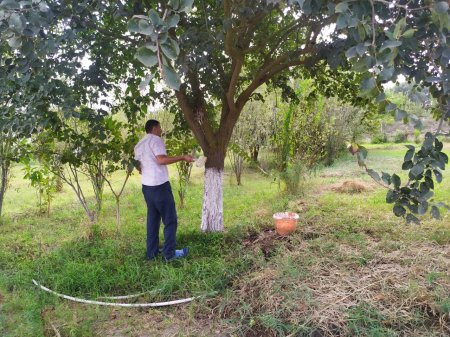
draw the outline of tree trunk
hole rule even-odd
[[[252,162],[253,160],[256,164],[258,162],[259,150],[259,146],[256,145],[251,148],[251,156]]]
[[[117,196],[116,199],[116,222],[117,227],[116,229],[118,234],[120,231],[121,222],[120,209],[120,200]]]
[[[201,230],[204,232],[218,232],[224,230],[223,217],[223,173],[225,152],[215,152],[215,153],[207,155],[208,158],[205,166],[204,189],[202,213],[202,217]]]
[[[0,223],[1,223],[3,203],[7,187],[8,181],[9,170],[8,163],[2,162],[1,169],[1,175],[0,180],[1,178],[0,185]]]

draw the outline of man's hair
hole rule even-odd
[[[146,133],[150,133],[153,129],[153,128],[158,126],[159,125],[160,125],[159,121],[152,119],[151,119],[146,122],[145,127]]]

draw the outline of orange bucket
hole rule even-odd
[[[289,234],[295,231],[299,217],[300,216],[296,213],[292,212],[282,212],[278,213],[275,213],[273,216],[275,223],[275,229],[278,234],[284,236]]]

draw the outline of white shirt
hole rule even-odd
[[[153,134],[148,134],[142,139],[141,139],[134,149],[135,159],[141,162],[141,181],[143,185],[150,186],[155,186],[163,184],[169,180],[167,165],[160,165],[155,156],[162,155],[167,155],[164,142],[160,137]]]

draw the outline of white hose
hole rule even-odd
[[[117,296],[107,297],[105,296],[99,297],[96,298],[98,299],[117,300],[120,299],[129,299],[139,297],[151,292],[143,292],[141,293],[130,295]]]
[[[116,303],[96,301],[83,299],[70,296],[58,293],[52,290],[41,285],[33,279],[32,282],[43,290],[47,292],[51,293],[59,297],[73,301],[87,304],[91,304],[108,306],[131,307],[158,307],[167,306],[185,303],[189,302],[200,297],[200,296],[170,301],[166,302],[144,303],[137,303],[133,304],[127,303]],[[118,298],[127,298],[125,297],[115,297]]]

